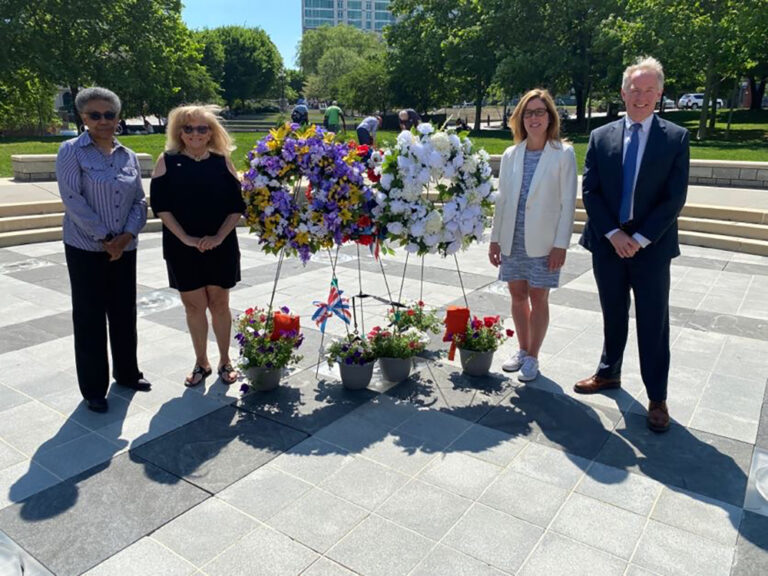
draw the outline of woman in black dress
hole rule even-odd
[[[232,384],[239,375],[230,362],[229,353],[232,319],[229,303],[229,291],[240,279],[240,255],[235,228],[245,208],[238,177],[231,160],[232,140],[217,119],[218,107],[193,105],[178,107],[170,112],[167,130],[166,151],[158,160],[150,187],[152,210],[163,222],[163,250],[168,272],[170,286],[180,292],[196,357],[195,366],[184,382],[188,386],[196,386],[213,372],[207,354],[208,321],[206,311],[211,311],[211,321],[219,350],[218,375],[225,384]]]

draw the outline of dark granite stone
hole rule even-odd
[[[126,453],[37,494],[20,503],[0,510],[0,526],[18,544],[58,576],[78,575],[138,540],[207,498],[207,493],[134,456],[133,461]]]
[[[257,416],[252,413],[227,406],[200,418],[157,439],[149,442],[131,451],[132,457],[137,457],[173,474],[174,483],[179,482],[179,477],[211,493],[216,493],[260,467],[304,439],[306,435],[298,431]]]
[[[374,397],[377,393],[366,389],[354,391],[346,390],[339,381],[323,379],[316,380],[314,369],[307,369],[284,379],[276,390],[264,392],[260,391],[253,391],[243,397],[238,404],[239,408],[302,431],[312,434]]]
[[[503,400],[513,388],[504,375],[493,373],[483,377],[472,377],[464,375],[459,367],[439,362],[425,362],[422,370],[410,378],[387,391],[387,395],[402,400],[406,400],[422,409],[427,408],[439,411],[474,422],[479,420]]]
[[[590,459],[595,456],[609,439],[612,431],[621,418],[621,413],[616,409],[594,406],[583,401],[578,401],[563,394],[555,394],[527,386],[521,385],[514,388],[509,396],[480,421],[479,424],[498,429],[514,436],[519,436]]]
[[[654,433],[647,428],[645,415],[627,413],[596,458],[600,462],[628,471],[642,474],[665,484],[678,487],[738,506],[743,504],[753,447],[749,444],[700,431],[689,430],[673,422],[669,431],[663,434]]]
[[[740,527],[731,576],[765,576],[768,572],[768,518],[745,510]]]

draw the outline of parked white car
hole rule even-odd
[[[689,93],[682,95],[678,101],[678,108],[683,109],[700,109],[703,104],[703,93]],[[722,99],[718,98],[717,103],[718,108],[722,107],[724,103]]]

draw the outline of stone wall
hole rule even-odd
[[[692,159],[690,163],[689,183],[699,185],[765,189],[768,190],[768,162],[753,162],[704,160]],[[490,163],[496,177],[498,175],[501,155],[492,155]]]
[[[11,158],[13,171],[15,180],[23,182],[38,181],[56,181],[55,166],[56,154],[41,154],[39,155],[29,154],[27,155],[12,155]],[[154,163],[151,155],[146,153],[139,153],[137,156],[141,167],[142,177],[149,177],[153,169]]]

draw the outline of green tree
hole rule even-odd
[[[14,29],[12,46],[6,50],[12,58],[47,82],[69,87],[73,100],[81,86],[97,84],[114,89],[125,103],[126,114],[161,112],[195,94],[197,100],[215,97],[216,86],[199,63],[201,54],[181,19],[181,4],[179,0],[115,0],[111,2],[78,0],[40,0],[36,2],[6,0],[9,12],[3,23],[11,22]]]
[[[204,62],[209,68],[214,79],[221,86],[223,98],[229,106],[234,107],[245,100],[263,98],[273,89],[282,66],[282,60],[277,49],[267,34],[261,28],[247,28],[239,26],[227,26],[200,32],[199,38],[204,44]],[[223,53],[223,62],[220,58]]]
[[[352,72],[345,75],[339,83],[340,91],[340,98],[347,106],[364,113],[370,113],[376,111],[384,113],[390,105],[391,95],[388,85],[388,75],[383,55],[377,58],[364,61]]]
[[[3,75],[3,81],[0,81],[0,130],[4,132],[33,132],[42,136],[54,122],[56,116],[53,106],[53,101],[56,91],[54,86],[49,82],[45,82],[28,70],[20,69]]]
[[[445,74],[446,61],[442,48],[442,41],[434,21],[430,14],[420,9],[417,3],[406,0],[394,0],[390,5],[390,9],[397,18],[395,22],[386,28],[384,34],[389,48],[386,61],[393,104],[406,108],[411,107],[423,113],[427,112],[430,108],[442,106],[449,97],[450,78]]]
[[[387,47],[378,35],[345,25],[332,27],[326,26],[305,32],[299,45],[298,61],[305,79],[303,89],[306,96],[323,100],[341,99],[344,85],[349,85],[344,78],[361,70],[366,62],[381,58]]]

